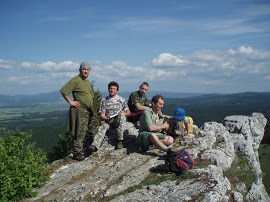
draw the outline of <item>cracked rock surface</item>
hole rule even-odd
[[[139,130],[131,123],[126,123],[126,129],[124,134],[125,140],[123,149],[114,150],[114,144],[108,143],[110,138],[115,135],[115,131],[110,132],[106,137],[101,148],[95,153],[85,160],[80,162],[72,160],[69,157],[53,162],[51,166],[58,165],[63,165],[53,173],[47,183],[38,190],[38,196],[24,201],[52,201],[56,202],[69,201],[113,201],[117,202],[122,201],[151,201],[155,202],[162,201],[203,201],[207,202],[212,201],[270,201],[269,197],[262,182],[262,174],[258,157],[258,148],[264,134],[264,129],[266,125],[267,121],[263,114],[259,113],[254,113],[250,116],[227,116],[222,123],[212,122],[207,122],[192,135],[187,139],[176,138],[173,147],[179,149],[185,148],[193,157],[196,163],[190,171],[184,171],[193,176],[192,178],[172,180],[165,180],[156,184],[142,185],[142,183],[151,174],[156,176],[175,175],[174,173],[167,173],[164,161],[165,157],[165,153],[156,149],[153,149],[141,154],[135,140]],[[250,187],[248,187],[242,182],[231,181],[224,173],[233,167],[233,163],[237,161],[239,155],[245,157],[251,165],[255,178]]]

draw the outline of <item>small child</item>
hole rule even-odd
[[[180,134],[178,135],[183,135],[183,138],[188,138],[190,133],[192,133],[192,125],[189,121],[189,119],[185,116],[186,114],[185,110],[182,108],[177,108],[173,116],[173,118],[177,120],[178,121],[177,125],[177,129],[175,130],[179,130],[181,131],[182,128],[182,131],[184,132],[180,132]]]

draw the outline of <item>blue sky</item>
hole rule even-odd
[[[78,74],[79,64],[83,61],[90,62],[92,69],[89,79],[95,82],[95,87],[106,92],[108,83],[113,80],[117,81],[120,86],[120,91],[135,91],[144,80],[150,84],[150,90],[158,91],[205,93],[234,93],[250,91],[260,92],[269,91],[270,83],[270,1],[252,0],[228,0],[224,1],[208,0],[147,0],[119,0],[111,1],[100,0],[96,1],[68,0],[0,0],[0,94],[12,95],[25,94],[36,94],[58,90],[70,79]]]

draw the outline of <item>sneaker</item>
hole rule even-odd
[[[92,153],[97,151],[97,148],[95,146],[91,145],[87,148],[87,151],[88,155],[91,155]]]
[[[79,153],[77,153],[73,155],[73,159],[75,160],[82,161],[86,159],[86,158],[83,154]]]
[[[116,146],[116,149],[122,149],[123,147],[123,140],[119,140]]]

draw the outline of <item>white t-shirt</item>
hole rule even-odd
[[[99,113],[102,113],[106,115],[107,116],[112,116],[117,114],[121,111],[123,110],[125,111],[129,110],[128,106],[124,98],[118,95],[114,96],[116,97],[112,97],[108,96],[102,99],[100,105],[99,109]]]

